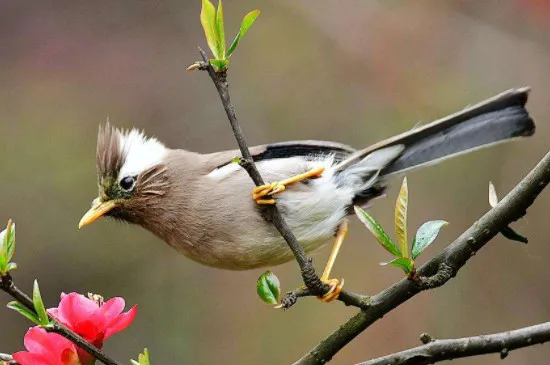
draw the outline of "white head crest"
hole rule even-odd
[[[148,138],[140,131],[136,129],[119,133],[120,142],[119,147],[122,154],[126,157],[118,175],[119,180],[127,176],[135,176],[156,165],[162,162],[164,156],[167,150],[165,146],[155,138]]]

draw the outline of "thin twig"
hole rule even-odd
[[[10,274],[8,272],[5,276],[0,276],[0,288],[26,307],[34,312],[35,312],[33,301],[22,291],[17,287],[16,287]]]
[[[441,361],[492,353],[500,353],[501,359],[506,358],[510,351],[550,341],[550,322],[546,322],[541,324],[501,333],[456,339],[434,340],[424,345],[361,363],[356,365],[383,365],[387,364],[398,365],[417,365],[432,364]]]
[[[550,151],[509,194],[492,209],[484,215],[450,245],[420,268],[418,274],[425,277],[432,277],[440,272],[441,268],[445,268],[445,274],[442,281],[437,282],[438,286],[442,285],[455,275],[462,266],[505,227],[522,217],[550,181]],[[409,279],[403,279],[371,298],[370,305],[355,315],[296,362],[295,365],[316,364],[324,364],[346,345],[367,328],[388,313],[423,290],[422,286]]]
[[[225,110],[242,155],[240,164],[247,172],[255,184],[259,186],[265,183],[256,167],[253,159],[250,153],[234,109],[230,99],[229,88],[226,71],[216,72],[210,64],[206,54],[199,46],[199,51],[203,60],[200,69],[207,71],[217,90]],[[288,244],[294,255],[299,265],[304,283],[307,288],[301,296],[320,296],[324,294],[329,290],[329,286],[323,283],[316,273],[311,259],[307,257],[306,253],[293,234],[275,205],[265,206],[267,218],[279,232]],[[337,299],[348,305],[364,309],[368,304],[370,297],[347,291],[342,291]],[[291,296],[283,299],[282,304],[283,309],[287,309],[294,304],[299,296],[290,294]]]
[[[256,167],[241,129],[232,104],[230,98],[226,70],[222,71],[216,72],[209,62],[208,56],[199,46],[199,51],[203,60],[200,69],[207,71],[217,90],[228,118],[242,155],[242,160],[240,164],[247,172],[257,187],[265,183]],[[278,210],[276,205],[265,206],[267,215],[267,219],[271,222],[288,244],[294,255],[299,265],[304,283],[309,290],[313,295],[320,296],[324,294],[329,290],[329,286],[323,283],[316,273],[311,259],[307,257],[306,253],[291,231]],[[364,305],[364,297],[347,293],[339,295],[346,304],[361,307]]]
[[[342,290],[339,295],[338,300],[342,302],[347,306],[352,306],[356,307],[360,309],[366,309],[370,304],[371,300],[370,296],[356,293],[348,291]],[[304,287],[300,287],[300,288],[287,292],[285,297],[281,298],[281,308],[286,310],[293,306],[297,302],[298,298],[312,296],[316,296],[308,288]]]
[[[70,340],[89,354],[106,365],[122,365],[122,364],[113,359],[112,359],[96,347],[74,332],[58,323],[55,323],[53,328],[44,328],[50,332],[54,332]],[[7,293],[30,310],[36,313],[34,307],[33,301],[22,291],[16,286],[11,276],[8,274],[4,276],[0,276],[0,289]]]

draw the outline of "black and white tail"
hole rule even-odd
[[[510,89],[492,98],[444,118],[380,142],[354,153],[335,168],[342,184],[352,184],[356,187],[359,200],[364,200],[377,195],[383,191],[383,186],[376,186],[382,177],[437,163],[452,157],[496,144],[519,138],[534,135],[535,125],[525,108],[528,97],[529,88]]]

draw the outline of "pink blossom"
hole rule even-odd
[[[29,329],[24,338],[24,344],[27,351],[21,351],[13,354],[14,361],[22,365],[79,365],[84,364],[79,361],[76,348],[74,344],[60,335],[53,333],[49,333],[39,327],[34,327]]]
[[[101,349],[105,340],[117,333],[127,328],[133,321],[136,315],[137,307],[133,306],[129,311],[122,313],[125,306],[125,302],[123,298],[117,297],[110,299],[103,304],[93,300],[83,295],[74,292],[69,294],[62,294],[59,306],[55,308],[48,309],[48,313],[58,321],[65,326],[78,334],[98,348]],[[91,358],[84,350],[77,349],[81,361],[86,362]]]

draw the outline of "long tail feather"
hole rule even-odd
[[[535,125],[525,108],[528,97],[529,88],[518,88],[509,90],[492,98],[444,118],[388,139],[354,153],[337,167],[337,171],[342,171],[357,163],[373,152],[382,149],[396,145],[404,145],[404,150],[397,158],[381,171],[382,176],[419,167],[474,150],[520,137],[531,136],[535,131]]]

